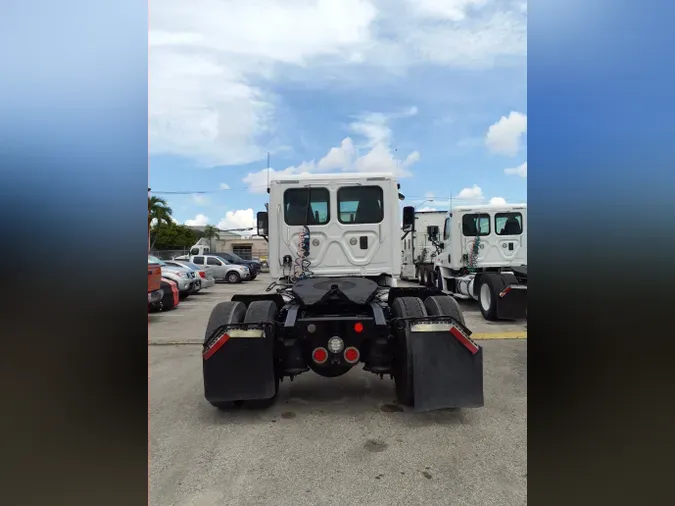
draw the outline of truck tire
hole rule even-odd
[[[463,325],[465,325],[464,317],[457,301],[452,297],[445,295],[433,296],[429,297],[423,302],[427,313],[430,316],[449,316],[458,321]]]
[[[480,279],[480,284],[478,290],[478,301],[481,312],[485,320],[492,321],[497,321],[497,302],[498,296],[501,291],[506,285],[503,277],[497,274],[484,274]]]
[[[269,300],[252,301],[249,305],[244,318],[244,323],[270,323],[275,321],[278,310],[276,303]],[[275,393],[270,399],[258,399],[245,401],[245,405],[254,409],[265,409],[273,405],[276,400],[279,388],[279,378],[275,370]]]
[[[396,390],[397,400],[401,405],[410,406],[414,405],[414,393],[412,360],[406,336],[404,332],[399,332],[395,342],[394,359],[394,365],[393,370]],[[402,318],[411,318],[427,316],[424,304],[420,298],[414,297],[401,297],[394,300],[392,307],[392,311],[394,316]]]
[[[245,304],[237,301],[226,301],[217,304],[213,309],[209,318],[205,334],[204,343],[209,338],[218,327],[229,324],[237,324],[243,322],[247,311]],[[237,401],[233,402],[210,402],[215,407],[222,410],[231,408],[233,406],[240,406],[243,401]]]
[[[235,271],[232,271],[227,273],[226,280],[229,282],[227,283],[236,284],[241,282],[241,278],[239,274]]]

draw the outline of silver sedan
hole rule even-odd
[[[203,289],[211,287],[215,285],[215,279],[205,268],[192,263],[186,260],[177,260],[172,260],[164,262],[168,265],[180,267],[186,267],[192,270],[196,273],[196,283]]]

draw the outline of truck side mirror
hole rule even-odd
[[[414,226],[415,216],[415,210],[413,206],[407,206],[403,208],[403,231],[408,231],[412,230]]]
[[[430,240],[435,241],[438,239],[439,233],[439,227],[435,225],[430,225],[432,226],[427,226],[427,235]]]
[[[268,235],[268,212],[257,212],[257,235],[264,237]]]

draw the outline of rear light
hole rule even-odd
[[[362,323],[361,322],[357,322],[354,326],[354,330],[356,333],[360,333],[363,331],[364,327]]]
[[[314,362],[319,363],[317,364],[322,364],[326,362],[328,358],[328,353],[326,349],[321,347],[315,349],[312,354]]]
[[[202,279],[206,279],[206,275],[204,271],[199,271],[199,274]]]
[[[336,354],[341,352],[344,348],[344,344],[341,338],[340,338],[336,336],[331,338],[328,342],[328,348],[331,352]]]
[[[353,364],[359,361],[360,355],[359,350],[354,347],[347,347],[344,353],[345,362],[346,361],[351,364]]]

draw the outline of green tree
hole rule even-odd
[[[155,233],[155,250],[169,250],[186,249],[193,245],[197,240],[198,234],[188,226],[176,224],[172,220],[169,224],[165,224],[160,227],[154,227]]]
[[[219,229],[211,225],[206,225],[202,233],[202,237],[208,240],[211,251],[215,251],[214,250],[212,239],[219,238]]]
[[[168,225],[173,223],[172,216],[172,210],[168,205],[168,203],[162,198],[154,196],[148,198],[148,215],[149,225],[152,221],[156,222],[154,227],[155,231],[154,238],[152,242],[151,249],[155,249],[155,244],[159,230],[161,230],[163,224]]]

